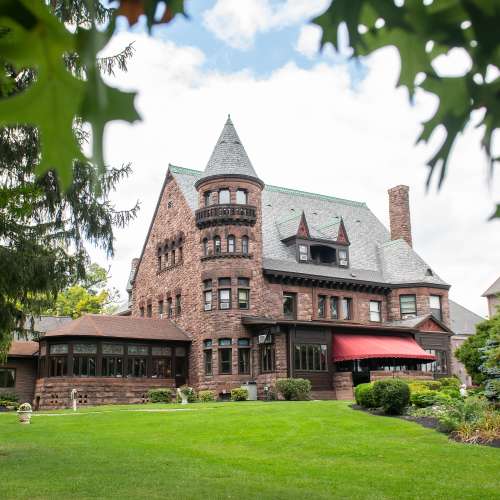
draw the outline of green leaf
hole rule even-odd
[[[500,218],[500,204],[497,204],[496,206],[496,210],[494,212],[490,217],[489,220],[495,219],[496,218]]]

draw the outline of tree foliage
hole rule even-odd
[[[468,338],[455,352],[457,359],[464,364],[465,368],[475,384],[482,384],[487,380],[488,376],[486,369],[498,369],[500,364],[500,312],[491,318],[480,323],[476,327],[476,333]],[[486,356],[484,350],[487,349]]]
[[[500,127],[500,79],[498,71],[500,67],[500,0],[437,0],[426,2],[419,0],[334,0],[322,15],[313,20],[323,31],[321,45],[330,42],[338,49],[339,45],[339,28],[343,23],[347,28],[349,42],[355,56],[364,56],[382,47],[395,46],[402,62],[398,85],[407,87],[411,99],[416,89],[420,88],[439,97],[439,105],[434,115],[425,123],[418,141],[427,142],[438,128],[445,128],[446,138],[437,152],[428,162],[430,169],[428,180],[429,185],[434,172],[438,172],[440,187],[445,179],[450,152],[454,143],[469,121],[473,111],[481,110],[484,114],[481,122],[482,134],[481,145],[487,156],[491,171],[500,158],[494,155],[492,140],[494,132]],[[463,76],[441,77],[436,73],[433,64],[438,56],[446,54],[453,49],[460,49],[468,55],[472,64]],[[493,217],[500,217],[500,203],[496,208]]]

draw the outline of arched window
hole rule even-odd
[[[208,256],[209,252],[208,238],[204,238],[203,241],[203,254],[204,256]]]
[[[221,252],[221,240],[219,236],[215,236],[214,239],[214,253],[216,254],[220,254]]]
[[[249,253],[249,240],[248,236],[243,236],[242,239],[242,254],[246,254],[245,255]]]
[[[233,235],[229,235],[227,239],[227,249],[228,253],[234,253],[235,251],[235,238]]]

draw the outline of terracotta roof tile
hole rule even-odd
[[[13,341],[9,350],[8,356],[17,357],[22,357],[24,356],[29,357],[34,355],[39,349],[38,342],[32,341]]]
[[[89,315],[88,314],[81,317],[56,329],[50,331],[45,334],[45,337],[78,336],[107,337],[127,339],[161,340],[190,341],[188,335],[181,329],[168,319],[160,319],[140,318],[121,316]]]

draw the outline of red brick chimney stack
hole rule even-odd
[[[409,187],[404,185],[398,185],[388,190],[389,196],[389,210],[390,222],[391,240],[404,239],[411,248],[412,246],[412,241],[411,222],[409,202]]]

